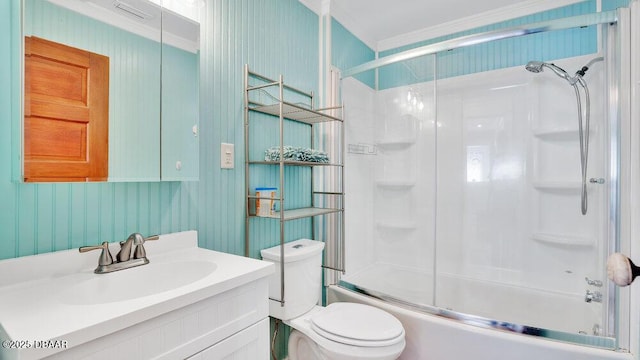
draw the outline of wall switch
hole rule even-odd
[[[234,167],[234,144],[222,143],[221,144],[221,168],[226,169],[233,169]]]

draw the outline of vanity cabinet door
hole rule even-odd
[[[25,37],[25,62],[24,175],[24,181],[106,181],[108,174],[108,108],[109,86],[109,57],[35,37]]]
[[[259,322],[208,348],[188,358],[190,360],[212,360],[216,359],[237,360],[268,360],[270,351],[269,336],[269,318],[265,318]]]

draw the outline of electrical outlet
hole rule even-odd
[[[225,143],[221,143],[221,168],[226,169],[233,169],[234,167],[234,144]]]

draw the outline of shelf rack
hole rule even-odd
[[[325,163],[302,161],[293,161],[284,159],[284,128],[285,120],[310,125],[310,135],[311,149],[316,146],[314,135],[314,125],[330,122],[336,122],[342,125],[344,120],[332,114],[339,110],[343,114],[343,106],[314,109],[314,96],[312,92],[305,92],[285,84],[281,74],[278,80],[274,80],[249,70],[249,66],[245,64],[244,79],[244,116],[246,211],[245,228],[245,256],[249,256],[251,240],[250,227],[250,221],[258,216],[251,213],[251,201],[257,199],[271,199],[264,197],[258,197],[251,194],[250,177],[252,166],[277,166],[279,170],[279,196],[274,200],[278,202],[281,210],[269,216],[261,216],[261,218],[279,220],[281,253],[280,258],[280,274],[281,280],[280,299],[269,298],[270,300],[280,302],[283,307],[285,302],[284,293],[284,264],[285,222],[298,219],[311,218],[311,227],[315,230],[314,217],[337,213],[344,214],[343,176],[340,177],[339,192],[332,192],[316,191],[314,185],[314,167],[333,167],[339,169],[342,174],[344,167],[344,126],[338,139],[340,159],[336,162]],[[249,130],[251,119],[251,113],[260,113],[269,115],[277,119],[279,128],[279,144],[280,152],[279,161],[251,160]],[[305,166],[311,168],[311,207],[291,209],[287,208],[285,200],[285,173],[284,168],[290,166]],[[315,205],[315,196],[334,196],[343,197],[339,207],[321,207]],[[323,267],[344,272],[344,216],[339,216],[342,224],[338,242],[340,258],[338,268],[323,266]],[[293,93],[307,100],[302,104],[285,101],[285,90]],[[272,103],[265,104],[256,100],[251,94],[258,93],[267,96]],[[251,79],[259,81],[261,85],[249,85]],[[267,91],[277,91],[277,97]]]

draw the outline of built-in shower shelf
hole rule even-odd
[[[409,138],[388,138],[379,140],[376,144],[376,146],[382,149],[395,150],[401,150],[409,147],[417,142],[414,136]]]
[[[579,134],[578,129],[539,129],[533,131],[533,135],[538,138],[542,140],[551,141],[579,141]]]
[[[571,234],[540,233],[533,233],[531,236],[532,239],[539,242],[544,243],[555,245],[571,246],[580,247],[591,247],[595,242],[595,238]]]
[[[406,190],[410,189],[415,186],[416,182],[411,180],[390,180],[380,180],[376,181],[376,185],[381,188],[385,189],[400,190]]]
[[[581,187],[581,183],[578,181],[533,181],[532,186],[536,189],[541,191],[558,192],[573,192],[580,191]]]
[[[410,231],[414,230],[418,227],[417,226],[415,222],[406,221],[408,222],[394,222],[387,221],[383,222],[377,222],[376,225],[379,229],[386,230],[391,230]]]

